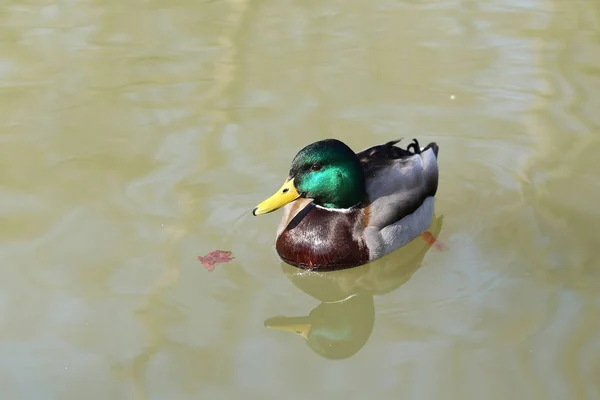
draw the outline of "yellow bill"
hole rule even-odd
[[[274,211],[299,198],[300,196],[294,184],[294,180],[293,178],[286,181],[278,191],[270,197],[262,202],[252,211],[254,216],[265,214]]]

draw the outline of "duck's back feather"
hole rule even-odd
[[[398,141],[389,142],[383,145],[375,146],[362,151],[357,154],[363,166],[365,176],[368,207],[370,212],[369,226],[382,229],[395,223],[414,212],[424,203],[427,198],[432,197],[436,194],[438,185],[438,171],[437,160],[438,146],[433,142],[421,150],[419,143],[415,140],[405,149],[394,146]]]

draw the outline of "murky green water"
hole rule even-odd
[[[600,3],[594,0],[376,1],[38,1],[5,1],[0,12],[0,364],[1,399],[349,399],[600,399],[600,244],[598,200],[600,195]],[[249,211],[282,183],[293,155],[308,142],[336,136],[357,150],[401,136],[439,143],[441,175],[433,229],[450,249],[441,253],[417,240],[389,257],[365,267],[322,276],[307,274],[279,262],[273,247],[280,212],[256,219]],[[307,317],[314,329],[307,336],[266,328],[284,317]],[[237,259],[208,273],[195,258],[216,249],[231,250]]]

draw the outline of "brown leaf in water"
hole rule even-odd
[[[209,253],[203,257],[198,255],[198,259],[203,266],[209,271],[213,270],[217,264],[231,261],[236,258],[231,256],[231,251],[216,250]]]

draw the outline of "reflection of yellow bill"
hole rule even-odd
[[[276,210],[295,200],[300,197],[300,195],[297,190],[294,184],[294,180],[293,178],[286,181],[278,191],[270,197],[262,202],[252,211],[254,216],[265,214]]]
[[[301,336],[305,339],[307,339],[313,326],[308,322],[306,317],[275,317],[268,319],[265,323],[265,327],[272,329],[286,331],[291,332],[297,334]]]

